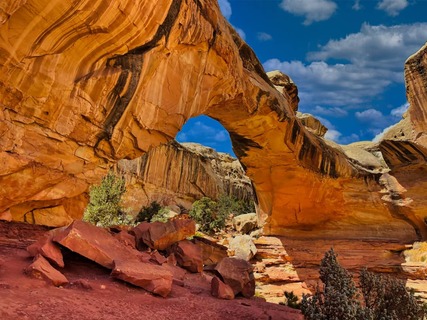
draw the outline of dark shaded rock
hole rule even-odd
[[[215,269],[220,275],[224,283],[228,285],[232,288],[235,295],[241,293],[245,297],[252,297],[255,292],[255,282],[252,265],[248,262],[242,259],[230,258],[225,258],[218,263]]]
[[[203,267],[202,250],[200,247],[188,240],[182,240],[171,247],[170,251],[174,253],[176,260],[178,265],[187,270],[194,273],[199,273],[203,271]]]
[[[222,299],[230,300],[234,299],[234,293],[232,288],[228,285],[222,282],[218,277],[214,277],[211,282],[211,292],[212,296]]]
[[[167,258],[162,255],[156,250],[152,252],[150,256],[150,261],[155,263],[159,265],[161,265],[167,262],[168,260]]]

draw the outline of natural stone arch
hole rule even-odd
[[[26,2],[9,0],[3,5],[0,31],[4,36],[0,44],[1,162],[5,164],[1,173],[0,211],[20,218],[35,208],[43,208],[46,216],[71,216],[82,209],[83,193],[91,183],[97,182],[110,166],[120,159],[135,158],[153,147],[173,138],[187,119],[198,114],[205,114],[221,122],[230,134],[236,153],[256,187],[260,215],[269,220],[265,231],[276,234],[314,235],[320,231],[326,237],[339,237],[351,231],[355,238],[374,232],[379,237],[417,239],[414,226],[395,218],[382,204],[378,176],[355,165],[339,148],[330,146],[321,139],[307,131],[295,115],[295,99],[287,91],[279,92],[269,80],[256,56],[221,15],[216,1],[181,0],[141,1],[136,6],[132,0],[98,1],[30,0]],[[388,225],[381,231],[377,225]],[[364,201],[363,211],[358,201]]]

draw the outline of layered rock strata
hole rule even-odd
[[[206,196],[213,199],[217,199],[222,195],[230,195],[237,199],[247,201],[253,201],[254,197],[253,186],[238,160],[225,153],[219,153],[208,147],[193,143],[185,143],[181,144],[174,141],[152,149],[141,157],[134,160],[121,160],[116,164],[117,171],[124,175],[126,182],[126,192],[124,196],[124,205],[134,212],[138,212],[143,207],[154,201],[179,204],[187,208],[196,200]]]
[[[31,0],[25,1],[8,0],[2,2],[0,14],[0,135],[0,215],[30,222],[54,225],[66,224],[74,217],[80,217],[87,199],[84,195],[91,183],[98,182],[110,166],[121,159],[132,159],[173,138],[187,119],[202,113],[220,121],[230,134],[234,150],[255,187],[260,218],[267,220],[265,233],[301,237],[373,239],[412,241],[425,237],[424,212],[425,198],[420,190],[422,179],[410,190],[411,181],[402,183],[397,170],[394,176],[407,191],[406,195],[392,180],[379,181],[385,168],[365,168],[360,161],[349,158],[342,149],[329,143],[307,130],[295,115],[297,99],[295,87],[290,79],[283,75],[271,81],[253,52],[222,16],[215,0],[162,0],[157,2],[120,0],[90,2],[86,0]],[[403,152],[424,154],[425,110],[425,47],[409,60],[406,67],[410,113],[416,135],[415,146]],[[421,165],[421,178],[426,169]]]

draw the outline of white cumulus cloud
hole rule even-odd
[[[303,25],[309,25],[315,22],[327,20],[333,15],[337,8],[337,4],[333,1],[329,0],[281,0],[280,7],[284,10],[292,14],[305,17]]]
[[[382,121],[383,117],[383,113],[375,109],[368,109],[361,112],[356,112],[355,115],[357,119],[363,122],[375,122]]]
[[[407,0],[381,0],[378,4],[377,8],[386,12],[388,15],[393,16],[397,16],[400,12],[401,11],[406,8],[409,4]]]
[[[386,26],[382,25],[374,26],[364,23],[361,28],[360,32],[348,35],[344,38],[337,40],[331,40],[325,45],[320,47],[320,50],[308,54],[308,59],[313,61],[316,60],[341,59],[346,60],[357,66],[365,67],[381,68],[403,72],[403,64],[406,59],[420,48],[427,38],[427,23],[422,23],[406,24],[391,26]]]
[[[267,41],[272,40],[272,36],[270,34],[263,32],[258,32],[257,35],[257,39],[261,41]]]
[[[360,4],[360,0],[355,0],[355,2],[353,6],[352,7],[353,10],[358,11],[362,9],[362,6]]]
[[[230,2],[227,0],[218,0],[219,5],[222,13],[227,20],[229,20],[232,14],[232,10]]]
[[[341,39],[328,41],[325,45],[319,47],[318,51],[309,53],[307,57],[310,62],[296,61],[282,61],[273,58],[264,63],[265,71],[280,70],[289,75],[298,86],[301,101],[299,106],[312,108],[316,106],[341,107],[345,109],[361,108],[363,104],[369,104],[372,99],[382,93],[392,83],[403,83],[403,69],[405,60],[422,46],[427,38],[427,23],[416,23],[391,26],[371,26],[367,24],[362,25],[360,32],[351,34]],[[340,63],[328,62],[332,60],[339,60],[347,63]],[[305,110],[310,113],[310,108]]]
[[[406,103],[401,106],[393,109],[392,109],[390,113],[393,116],[398,118],[402,118],[403,114],[407,111],[409,107],[409,103]]]
[[[311,112],[315,115],[321,115],[335,117],[344,117],[348,115],[348,112],[342,108],[338,107],[324,107],[317,105],[309,112]]]

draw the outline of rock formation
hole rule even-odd
[[[126,178],[126,192],[124,196],[124,206],[128,208],[135,213],[139,212],[142,207],[148,205],[153,201],[173,203],[189,208],[194,201],[205,196],[216,200],[222,195],[230,195],[240,200],[253,201],[254,197],[252,184],[250,180],[245,174],[243,169],[238,160],[225,153],[220,153],[210,148],[194,143],[186,143],[180,144],[173,140],[169,144],[164,144],[152,149],[142,156],[133,160],[120,160],[115,167]]]
[[[296,88],[289,77],[277,75],[270,81],[253,52],[222,16],[215,0],[180,0],[140,1],[118,0],[91,2],[84,0],[5,0],[0,7],[0,180],[0,216],[42,224],[62,225],[81,215],[87,199],[84,194],[90,184],[97,182],[110,166],[119,160],[136,158],[158,145],[173,139],[186,120],[202,113],[221,122],[230,134],[235,152],[255,187],[260,217],[267,220],[266,233],[302,237],[383,239],[409,241],[426,237],[424,218],[425,198],[421,189],[425,176],[424,153],[426,125],[425,114],[426,83],[425,78],[426,48],[409,59],[406,68],[411,123],[414,127],[415,141],[382,142],[379,147],[392,171],[387,177],[382,174],[389,169],[382,167],[365,167],[359,159],[351,159],[338,147],[310,132],[295,115],[297,101]],[[409,179],[403,167],[421,172],[416,181]]]

